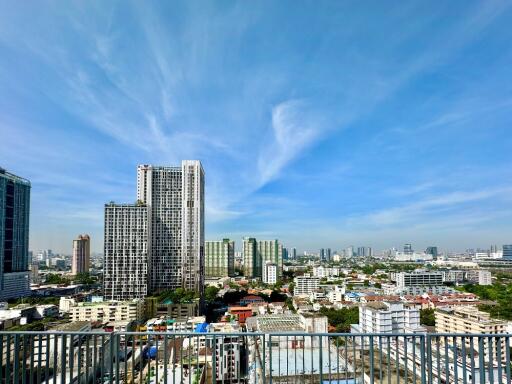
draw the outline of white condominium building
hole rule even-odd
[[[313,276],[320,277],[320,278],[335,277],[339,276],[339,268],[333,267],[316,266],[314,267],[313,268]]]
[[[100,302],[85,302],[75,303],[69,306],[69,313],[71,321],[98,321],[103,323],[121,321],[141,321],[144,315],[144,303],[143,299],[133,299],[135,300],[116,302],[118,301]]]
[[[314,291],[318,289],[319,285],[320,279],[321,278],[307,275],[302,276],[298,276],[294,278],[295,287],[294,290],[294,295],[310,295]]]
[[[104,289],[104,299],[109,300],[127,300],[137,298],[144,298],[148,292],[148,211],[146,206],[142,204],[117,204],[111,203],[105,205],[104,259],[104,275],[103,279]]]
[[[137,199],[148,205],[149,217],[149,290],[154,291],[159,291],[181,287],[202,292],[204,285],[204,172],[200,161],[194,160],[184,160],[180,167],[155,166],[151,165],[139,165],[137,172]]]
[[[480,285],[492,285],[492,276],[491,272],[487,270],[477,269],[470,269],[458,270],[452,269],[442,271],[444,278],[444,282],[458,283],[462,283],[467,282]]]
[[[264,265],[263,268],[263,276],[262,281],[267,284],[276,284],[277,280],[277,266],[275,263],[267,261]]]
[[[183,160],[180,167],[166,167],[147,165],[140,165],[137,170],[137,204],[120,204],[110,203],[105,206],[105,235],[104,282],[105,298],[112,300],[121,300],[143,297],[149,292],[156,292],[181,287],[202,293],[204,289],[204,172],[200,162],[195,160]]]
[[[490,271],[486,270],[468,270],[466,273],[466,277],[467,281],[478,285],[492,285],[492,275]]]
[[[359,323],[351,326],[351,333],[389,333],[391,334],[409,332],[419,332],[425,330],[420,325],[420,313],[418,309],[405,309],[403,303],[399,302],[372,302],[359,307]]]
[[[443,284],[443,273],[441,272],[413,271],[415,272],[402,272],[396,273],[396,280],[397,286],[401,288],[411,286],[435,286]]]
[[[211,323],[208,327],[208,332],[222,333],[215,339],[209,338],[205,341],[207,345],[215,355],[214,361],[216,372],[217,381],[223,381],[232,382],[240,380],[241,365],[241,349],[242,337],[235,335],[240,331],[238,324],[224,323]]]
[[[345,286],[336,285],[335,287],[327,292],[327,299],[332,303],[338,303],[342,301],[343,301],[346,290]]]
[[[395,287],[391,290],[384,286],[383,285],[384,293],[388,295],[393,295],[397,294],[402,295],[414,295],[414,296],[426,294],[433,295],[438,295],[449,294],[458,292],[455,288],[443,285],[437,285],[435,286],[415,286],[399,287]]]
[[[234,276],[234,266],[235,246],[234,241],[228,239],[224,239],[221,241],[205,241],[205,277],[221,277]]]

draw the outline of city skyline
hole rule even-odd
[[[234,239],[239,250],[242,238],[277,239],[285,246],[302,250],[367,245],[376,250],[412,243],[416,250],[429,246],[457,250],[512,243],[511,152],[512,90],[504,79],[511,77],[511,4],[503,2],[429,4],[411,3],[406,7],[377,3],[315,4],[292,7],[292,3],[260,3],[248,8],[241,3],[220,4],[174,3],[148,6],[133,4],[5,4],[0,20],[0,166],[31,181],[30,250],[50,249],[71,255],[72,240],[80,233],[91,234],[91,252],[103,251],[103,208],[110,201],[135,203],[135,170],[138,164],[172,165],[183,159],[201,159],[206,173],[205,240]]]

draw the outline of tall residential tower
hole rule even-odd
[[[140,228],[133,235],[140,239],[145,238],[146,250],[142,258],[147,257],[146,261],[141,261],[147,268],[147,292],[158,292],[181,287],[202,293],[204,288],[204,172],[200,162],[196,160],[183,160],[181,166],[176,167],[166,166],[140,165],[137,170],[137,204],[118,206],[114,204],[107,205],[105,213],[107,219],[108,210],[117,207],[123,207],[127,210],[138,208],[137,223],[145,221],[144,229]],[[119,231],[126,236],[131,236],[123,229],[117,227],[129,225],[120,219],[113,221],[112,231]],[[130,242],[119,244],[126,254],[131,254]],[[140,248],[144,248],[141,239]],[[115,279],[115,273],[109,277]],[[104,255],[107,256],[107,248]]]
[[[221,241],[205,241],[205,276],[210,277],[221,277],[234,276],[234,262],[235,246],[234,241],[228,239],[224,239]]]
[[[199,292],[203,289],[204,281],[204,172],[200,161],[194,160],[184,160],[180,167],[140,165],[137,171],[137,199],[148,206],[150,228],[149,229],[149,287],[151,291],[159,291],[181,287]]]
[[[76,275],[79,273],[85,273],[89,272],[90,262],[90,238],[88,234],[84,235],[79,235],[77,239],[73,240],[72,269],[72,274]]]
[[[105,205],[104,259],[104,274],[103,279],[105,300],[128,300],[136,298],[144,298],[148,293],[148,207],[141,203],[131,204],[114,204],[113,202]]]
[[[282,277],[283,259],[283,245],[277,240],[262,240],[258,241],[254,238],[245,237],[243,241],[244,263],[244,274],[246,277],[263,278],[263,267],[267,261],[275,264],[277,268],[277,274],[278,278]]]

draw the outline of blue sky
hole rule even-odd
[[[379,249],[411,242],[416,249],[435,244],[446,250],[512,243],[512,2],[481,1],[419,2],[280,1],[86,2],[3,2],[0,18],[0,165],[32,181],[31,249],[50,248],[69,254],[73,236],[90,232],[96,252],[102,250],[103,204],[109,201],[134,202],[137,163],[176,164],[182,159],[201,159],[207,176],[206,222],[207,240],[228,236],[238,241],[243,235],[283,239],[285,245],[311,250],[323,247],[338,249],[351,245],[369,245]]]

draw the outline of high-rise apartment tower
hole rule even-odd
[[[149,232],[148,252],[149,258],[149,289],[156,292],[181,287],[199,292],[203,292],[204,284],[204,172],[200,161],[194,160],[184,160],[180,167],[140,165],[137,171],[137,199],[148,206]]]
[[[258,241],[254,238],[250,238],[246,237],[243,241],[244,274],[246,277],[263,278],[263,267],[266,262],[271,262],[276,264],[278,278],[282,278],[283,260],[283,245],[277,240],[262,240]]]
[[[220,241],[205,241],[205,276],[212,277],[225,277],[234,275],[234,269],[235,247],[234,241],[228,239],[224,239]]]
[[[90,238],[88,234],[84,235],[79,235],[77,239],[73,240],[72,269],[72,274],[76,275],[79,273],[85,273],[89,272],[90,262]]]
[[[148,233],[149,227],[147,206],[139,202],[135,204],[118,204],[110,203],[105,205],[104,259],[104,274],[103,279],[105,300],[129,300],[137,298],[144,298],[148,293]]]
[[[181,287],[202,293],[204,288],[204,172],[200,162],[195,160],[184,160],[180,167],[140,165],[137,170],[137,203],[116,205],[112,203],[105,205],[105,273],[104,284],[106,297],[114,298],[121,295],[123,299],[131,299],[145,296],[148,292],[157,292]],[[132,287],[131,294],[126,291],[119,293],[118,288],[124,284]]]

